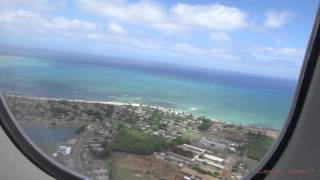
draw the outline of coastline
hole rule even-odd
[[[84,174],[93,169],[101,169],[101,164],[105,165],[105,161],[113,160],[116,164],[108,164],[107,169],[113,169],[119,165],[127,165],[116,160],[120,158],[112,159],[117,153],[126,154],[124,161],[130,161],[134,159],[135,163],[128,167],[133,170],[137,163],[157,163],[161,165],[171,165],[178,171],[174,172],[169,172],[165,174],[174,174],[181,171],[185,168],[193,168],[196,163],[201,170],[197,172],[202,174],[206,171],[222,172],[225,166],[230,172],[241,163],[245,163],[246,169],[252,169],[265,154],[278,135],[278,131],[273,129],[261,128],[253,126],[238,125],[197,116],[185,112],[181,113],[167,108],[137,104],[109,101],[96,101],[80,99],[71,99],[6,95],[5,99],[19,125],[26,130],[30,128],[35,137],[28,136],[34,140],[38,138],[46,141],[45,145],[40,144],[43,151],[68,167]],[[221,166],[202,166],[203,159],[195,149],[201,149],[201,154],[222,159],[225,163]],[[52,150],[48,145],[54,144],[45,139],[52,137],[61,137],[66,127],[71,129],[67,131],[73,132],[72,137],[63,137]],[[74,151],[68,159],[61,159],[65,155],[57,153],[58,146],[67,146]],[[246,172],[235,172],[242,175]],[[232,157],[233,161],[229,161]]]
[[[185,112],[171,109],[159,106],[153,106],[144,104],[132,103],[123,102],[111,101],[97,101],[93,100],[77,99],[58,98],[48,97],[27,96],[21,95],[7,94],[3,96],[22,98],[34,100],[47,101],[51,100],[54,101],[65,101],[73,103],[77,103],[98,104],[109,105],[118,106],[122,106],[145,107],[149,107],[155,109],[157,109],[163,112],[168,112],[178,114],[176,115],[183,113],[187,114],[191,114],[193,115],[191,112]],[[272,138],[275,139],[277,138],[279,134],[279,130],[271,128],[261,127],[255,125],[251,125],[232,123],[221,120],[220,120],[213,118],[207,118],[209,119],[217,126],[236,126],[240,127],[240,126],[250,132],[255,133],[263,133]],[[37,121],[35,121],[37,122],[33,125],[33,123],[24,123],[20,125],[24,127],[29,127],[36,125],[40,125],[46,127],[51,127],[53,126],[45,122]],[[56,124],[60,127],[75,127],[79,126],[79,122],[65,122],[63,121]],[[83,125],[88,124],[84,122],[80,124]],[[198,116],[194,115],[195,118],[197,118],[201,116]]]

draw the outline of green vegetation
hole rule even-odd
[[[212,124],[211,120],[204,117],[199,117],[198,120],[202,121],[200,125],[198,127],[199,130],[204,131],[208,130],[212,125]]]
[[[107,117],[111,117],[114,112],[115,111],[114,106],[109,105],[103,106],[98,105],[100,104],[94,104],[95,108],[91,109],[87,109],[82,111],[84,113],[95,118],[95,119],[102,120],[106,118]]]
[[[58,124],[55,122],[51,122],[50,125],[52,126],[56,126]]]
[[[118,132],[112,145],[112,150],[115,151],[131,153],[136,154],[150,154],[154,152],[164,151],[165,150],[169,148],[171,148],[179,144],[182,144],[187,143],[190,141],[180,138],[175,139],[170,142],[167,142],[166,139],[160,136],[157,136],[145,133],[142,131],[138,129],[130,128],[126,128],[122,126],[119,128],[118,126]]]
[[[143,109],[146,113],[151,115],[148,119],[149,122],[153,122],[151,123],[156,126],[162,125],[160,126],[164,126],[159,123],[165,119],[170,119],[175,121],[176,122],[180,122],[185,120],[186,118],[186,117],[181,116],[181,115],[169,112],[164,112],[157,109],[154,109],[149,106],[145,107]],[[189,118],[193,117],[194,116],[190,114],[187,118]]]
[[[171,151],[184,156],[189,158],[193,158],[194,157],[194,153],[191,152],[178,147],[173,147],[171,150]]]
[[[76,134],[80,134],[81,133],[85,130],[87,126],[86,125],[78,127],[75,131]]]
[[[189,130],[190,131],[186,131],[182,134],[182,138],[187,140],[192,141],[200,138],[202,135],[200,132],[197,132]]]
[[[170,143],[169,141],[169,146],[168,147],[170,148],[180,144],[190,144],[190,140],[188,139],[186,139],[182,137],[177,137],[179,138],[173,139]]]
[[[111,105],[108,105],[107,108],[102,108],[104,111],[106,117],[112,117],[112,115],[115,111],[115,107]]]
[[[68,121],[73,121],[77,118],[74,116],[72,116],[68,118]]]
[[[158,126],[159,124],[159,122],[163,120],[164,116],[164,113],[163,112],[156,109],[152,111],[154,112],[151,113],[151,117],[148,119],[153,122],[155,122]]]
[[[64,105],[69,106],[71,103],[66,100],[62,100],[60,103]]]
[[[117,126],[117,130],[120,131],[126,128],[126,127],[123,123],[119,123]]]
[[[259,160],[264,156],[271,146],[273,142],[273,140],[271,137],[264,135],[260,134],[254,135],[256,134],[248,134],[248,139],[249,143],[248,148],[248,152],[247,156],[253,159],[258,160]]]
[[[88,110],[84,110],[81,112],[88,114],[86,115],[91,116],[95,118],[91,120],[97,119],[102,120],[104,118],[101,112],[97,110],[93,109],[86,109]]]
[[[140,130],[131,128],[120,128],[118,133],[112,146],[112,150],[115,151],[125,152],[129,153],[138,154],[150,154],[156,151],[161,151],[165,149],[167,145],[167,144],[164,138],[147,134]]]
[[[243,156],[245,152],[246,148],[246,146],[244,145],[240,145],[237,149],[239,153],[240,156]]]
[[[220,175],[219,172],[215,171],[213,174],[213,177],[218,177]]]
[[[105,159],[111,156],[111,152],[112,152],[111,146],[107,145],[109,144],[103,143],[102,145],[103,149],[104,150],[99,152],[97,151],[91,150],[91,152],[96,158],[101,159]]]
[[[191,168],[201,174],[208,175],[216,177],[217,174],[213,174],[212,172],[208,171],[206,171],[200,168],[198,164],[193,164],[195,165],[191,165]]]
[[[51,111],[52,113],[57,115],[58,114],[63,114],[69,111],[67,111],[67,110],[62,107],[56,106],[51,106]]]
[[[105,159],[111,156],[112,149],[111,145],[107,144],[109,143],[104,142],[102,143],[103,151],[101,152],[92,151],[95,156],[100,159]]]
[[[162,130],[166,130],[167,129],[167,125],[165,124],[161,124],[157,127]]]
[[[242,162],[238,161],[232,166],[232,170],[231,171],[235,173],[239,172],[240,170],[240,163]]]

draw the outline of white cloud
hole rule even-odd
[[[150,1],[142,1],[135,3],[128,3],[124,1],[116,0],[109,1],[93,0],[89,1],[83,0],[77,0],[78,4],[80,8],[85,11],[104,16],[113,20],[124,22],[131,24],[145,25],[146,26],[154,29],[163,30],[168,32],[174,31],[178,31],[180,27],[176,26],[174,23],[169,21],[164,9],[159,5]]]
[[[127,31],[119,24],[112,22],[110,23],[109,23],[108,27],[109,31],[111,31],[113,33],[123,35],[123,34],[127,34]]]
[[[20,33],[30,32],[36,36],[38,36],[43,33],[53,36],[56,32],[74,34],[79,33],[87,33],[91,31],[95,31],[97,29],[97,25],[94,23],[81,20],[77,19],[68,19],[64,17],[54,17],[44,16],[34,12],[23,10],[15,10],[11,11],[4,11],[0,12],[0,17],[1,29],[5,29],[11,33],[17,32]]]
[[[173,50],[178,53],[182,56],[185,56],[190,57],[190,55],[195,55],[195,57],[205,59],[211,59],[212,62],[217,61],[226,61],[239,60],[239,56],[227,48],[208,48],[198,47],[191,44],[185,43],[176,43],[172,45],[172,50]]]
[[[100,40],[100,42],[104,40],[105,36],[104,34],[100,33],[93,33],[95,32],[91,33],[91,32],[87,34],[84,36],[84,37],[90,40],[93,40],[99,42]]]
[[[206,5],[191,5],[179,3],[175,6],[171,7],[171,11],[174,19],[175,17],[178,23],[192,27],[193,26],[213,30],[221,30],[225,31],[238,29],[243,27],[247,24],[246,19],[246,15],[240,10],[238,8],[225,6],[220,4]]]
[[[271,48],[269,47],[264,49],[265,52],[273,55],[276,57],[288,58],[292,57],[290,58],[303,58],[305,51],[306,50],[294,48],[289,48],[285,47],[281,48]]]
[[[292,15],[292,13],[291,12],[287,10],[281,11],[270,10],[266,12],[266,19],[264,23],[265,26],[269,28],[278,28],[282,27],[285,23],[287,23]]]
[[[83,0],[77,0],[79,8],[85,11],[100,15],[112,20],[117,21],[125,22],[129,24],[133,24],[142,25],[149,28],[158,30],[166,33],[179,32],[187,30],[213,30],[226,31],[235,30],[246,26],[246,15],[240,9],[219,4],[203,5],[192,5],[179,3],[170,7],[166,8],[152,1],[141,1],[130,3],[124,0],[115,0],[109,1],[93,0],[89,1]]]
[[[140,50],[148,50],[149,53],[150,51],[151,50],[158,50],[162,51],[166,50],[162,48],[164,48],[164,44],[161,42],[155,39],[149,38],[140,38],[133,37],[129,38],[124,39],[126,40],[121,41],[126,45],[133,48],[138,48]]]
[[[217,61],[223,62],[224,61],[234,61],[235,63],[246,64],[246,63],[253,64],[267,65],[273,64],[286,63],[292,65],[299,65],[303,59],[304,53],[304,49],[293,48],[281,47],[283,48],[269,47],[254,46],[236,45],[228,45],[223,48],[215,47],[207,48],[201,47],[186,43],[176,43],[170,45],[172,50],[176,52],[182,56],[189,57],[204,59],[211,59],[212,62]]]
[[[106,1],[94,0],[90,1],[82,0],[77,0],[78,4],[82,10],[114,18],[124,21],[130,21],[133,23],[142,22],[140,23],[145,23],[158,22],[163,20],[163,12],[160,7],[156,4],[150,2],[144,1],[132,4],[128,4],[123,1]]]
[[[175,43],[173,47],[173,51],[174,50],[181,53],[194,54],[203,54],[207,51],[205,49],[199,48],[194,46],[190,44],[184,43]]]
[[[65,0],[0,0],[0,9],[5,9],[12,8],[28,10],[36,11],[47,12],[55,11],[63,9],[65,6]]]
[[[222,42],[227,41],[231,41],[231,38],[227,33],[223,32],[213,32],[215,33],[210,33],[209,38],[211,39],[209,40]]]
[[[261,66],[284,64],[295,65],[297,68],[303,57],[304,50],[300,49],[284,47],[280,48],[272,47],[261,47],[252,45],[242,46],[237,43],[234,43],[229,35],[233,31],[250,26],[246,19],[246,14],[237,8],[220,4],[202,5],[177,4],[170,7],[165,7],[150,1],[132,1],[129,3],[124,0],[107,0],[109,1],[96,0],[86,1],[82,0],[78,0],[79,6],[84,10],[91,13],[96,13],[104,17],[106,22],[111,23],[99,23],[83,20],[76,18],[56,17],[50,14],[48,10],[52,9],[52,4],[46,5],[49,1],[43,0],[30,0],[22,1],[14,0],[8,4],[9,1],[0,0],[0,4],[11,8],[0,8],[0,32],[2,38],[6,38],[5,34],[10,34],[13,38],[17,34],[24,38],[29,38],[36,42],[42,39],[53,44],[62,45],[65,43],[76,47],[80,46],[101,49],[113,48],[120,52],[130,53],[138,55],[141,53],[142,57],[151,56],[153,53],[165,58],[171,56],[178,57],[184,57],[173,59],[177,61],[191,60],[194,64],[198,63],[205,66],[214,64],[223,63],[234,66],[238,64],[252,67],[257,64]],[[271,10],[267,14],[267,19],[264,25],[271,28],[278,28],[285,24],[292,15],[287,11],[276,12]],[[208,42],[198,43],[194,43],[194,37],[201,33],[208,34],[208,38],[219,43],[212,43]],[[183,36],[176,37],[170,36],[154,35],[154,33],[149,31],[151,29],[166,33],[193,32]],[[130,31],[130,36],[121,36],[129,33]],[[132,31],[137,28],[139,32]],[[41,4],[48,7],[40,7]],[[84,42],[79,45],[79,41]],[[233,62],[228,64],[228,60]]]
[[[248,47],[243,47],[241,53],[242,53],[241,58],[242,59],[249,57],[248,60],[260,65],[271,66],[284,64],[288,66],[292,66],[299,67],[300,64],[303,60],[304,55],[305,51],[304,49],[295,48],[281,47],[266,47],[254,46],[250,46]]]

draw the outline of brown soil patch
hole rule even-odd
[[[136,155],[124,153],[112,153],[112,169],[111,174],[113,179],[122,180],[161,180],[159,179],[168,180],[174,180],[176,175],[179,171],[177,168],[164,161],[159,160],[155,159],[152,155]]]

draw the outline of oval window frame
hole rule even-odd
[[[268,175],[263,173],[258,173],[259,171],[272,169],[277,163],[287,146],[293,134],[301,113],[309,88],[310,83],[313,76],[316,64],[320,54],[320,5],[318,8],[308,45],[300,75],[291,107],[291,108],[286,121],[277,139],[264,157],[253,170],[252,170],[242,179],[263,179]],[[13,143],[20,151],[26,157],[35,165],[52,177],[59,179],[74,179],[85,180],[89,178],[66,168],[62,165],[56,162],[43,153],[32,141],[19,126],[14,118],[5,102],[4,98],[1,95],[0,102],[0,123],[2,128]]]

